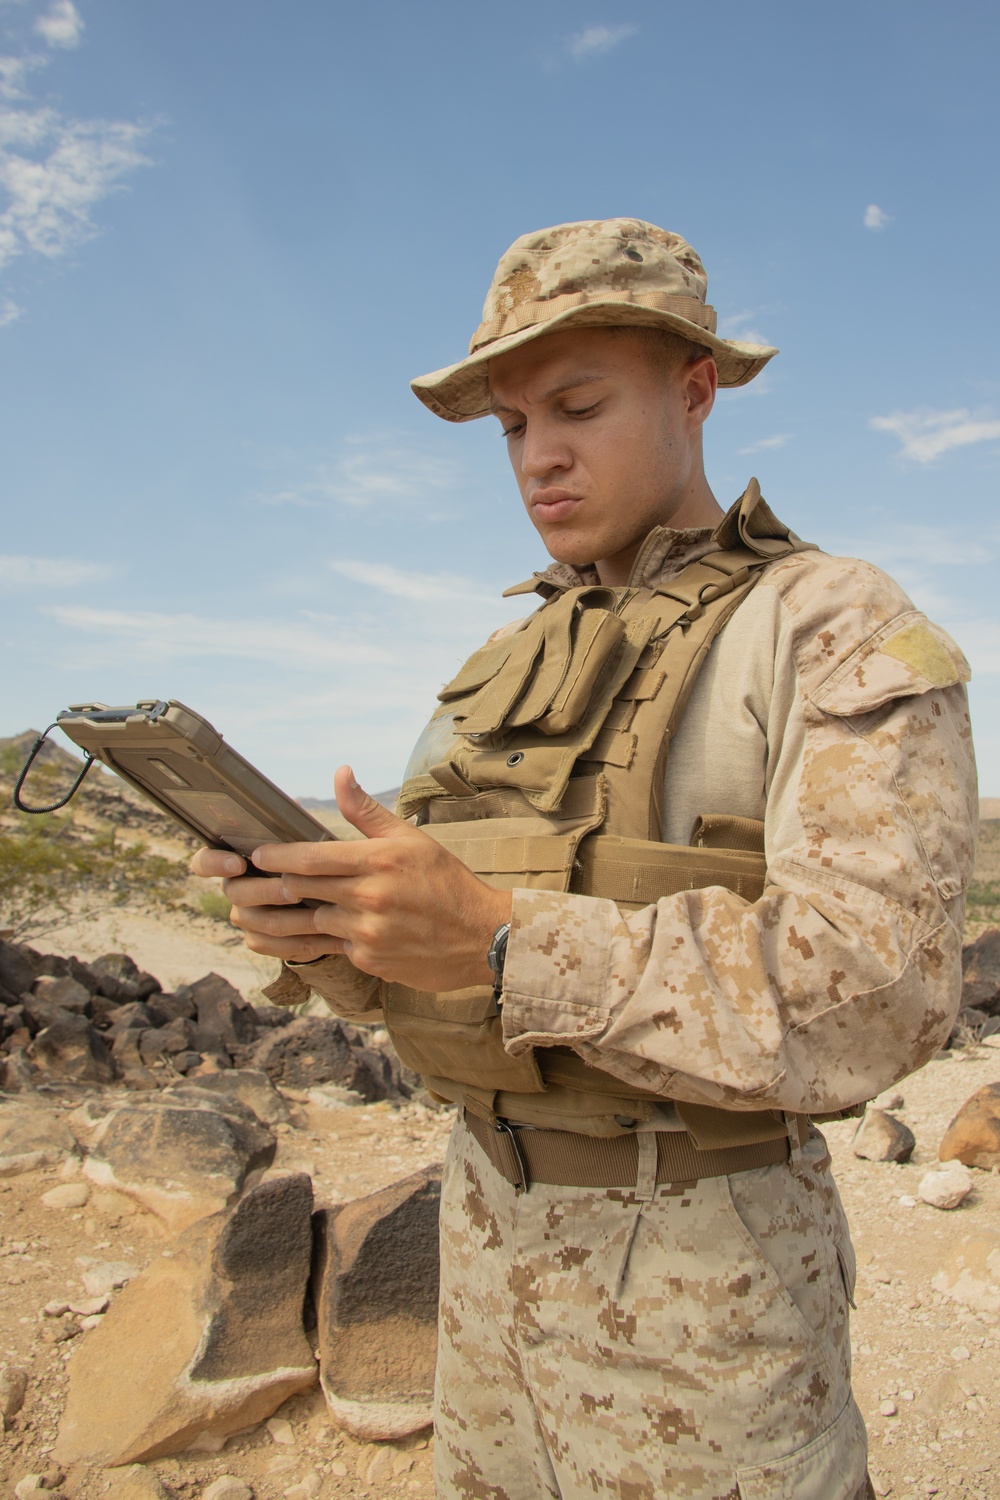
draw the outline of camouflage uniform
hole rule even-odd
[[[650,1130],[681,1129],[671,1102],[820,1115],[871,1097],[926,1061],[947,1037],[959,997],[963,894],[974,854],[976,790],[961,652],[875,567],[813,551],[774,562],[714,643],[672,745],[666,775],[663,839],[684,844],[696,817],[707,810],[766,821],[767,889],[752,904],[720,886],[684,891],[631,913],[602,898],[536,889],[516,889],[503,987],[503,1040],[508,1054],[561,1045],[631,1086],[656,1091],[664,1101]],[[786,1163],[690,1183],[656,1184],[640,1131],[638,1181],[613,1190],[535,1184],[518,1195],[459,1121],[448,1152],[442,1204],[442,1289],[436,1457],[439,1500],[576,1500],[601,1494],[625,1500],[850,1500],[867,1492],[864,1426],[851,1397],[848,1309],[854,1256],[821,1133],[814,1129]],[[286,999],[305,981],[350,1020],[380,1019],[379,985],[340,958],[285,972]],[[669,577],[712,547],[709,531],[663,531],[641,583]],[[451,373],[416,384],[427,404],[454,420],[477,414],[481,388],[443,399]],[[564,588],[588,580],[562,564],[543,575]]]

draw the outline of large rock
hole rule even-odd
[[[963,1238],[950,1253],[943,1267],[932,1279],[932,1287],[955,1301],[978,1312],[1000,1313],[1000,1234],[985,1229]]]
[[[33,988],[35,996],[54,1004],[69,1012],[90,1016],[92,1007],[92,998],[90,990],[70,976],[54,977],[43,975],[36,980]]]
[[[159,1257],[120,1294],[97,1328],[80,1342],[69,1365],[69,1392],[53,1457],[56,1462],[119,1465],[178,1453],[192,1446],[220,1446],[227,1436],[263,1421],[289,1396],[314,1384],[317,1368],[302,1326],[302,1306],[310,1265],[312,1188],[308,1176],[301,1174],[269,1180],[250,1191],[229,1214],[203,1221],[185,1232],[169,1258]]]
[[[252,1043],[257,1037],[256,1017],[253,1007],[245,1001],[238,990],[224,978],[211,972],[189,988],[197,1013],[197,1050],[211,1053],[223,1052],[230,1055],[238,1048]]]
[[[140,970],[133,960],[125,953],[110,953],[91,962],[88,967],[96,979],[100,993],[121,1003],[145,999],[161,990],[161,985],[153,976]]]
[[[392,1090],[392,1074],[388,1062],[380,1053],[353,1046],[340,1023],[332,1018],[301,1017],[287,1026],[273,1031],[259,1043],[252,1053],[251,1065],[264,1071],[275,1084],[297,1089],[304,1089],[330,1082],[355,1091],[368,1103],[387,1097]]]
[[[276,1140],[247,1107],[232,1099],[185,1085],[167,1095],[126,1105],[107,1116],[96,1128],[84,1171],[97,1185],[111,1187],[137,1200],[176,1231],[232,1205],[251,1171],[269,1166],[275,1154]]]
[[[913,1132],[894,1116],[881,1110],[869,1108],[854,1138],[853,1151],[856,1156],[873,1161],[907,1162],[912,1154],[916,1143]]]
[[[364,1441],[398,1439],[428,1427],[432,1420],[432,1400],[436,1352],[439,1269],[438,1232],[441,1169],[430,1167],[379,1192],[316,1215],[317,1247],[312,1292],[317,1310],[321,1383],[334,1422]]]
[[[967,1165],[983,1168],[1000,1167],[1000,1082],[983,1086],[968,1099],[951,1122],[940,1144],[939,1156],[942,1161],[957,1160]]]
[[[4,1100],[0,1113],[0,1178],[60,1162],[75,1151],[76,1143],[67,1126],[53,1110],[34,1100]]]
[[[66,1013],[37,1034],[28,1048],[28,1055],[33,1065],[50,1078],[109,1084],[115,1077],[114,1064],[102,1037],[84,1016]]]
[[[288,1122],[290,1117],[288,1107],[284,1099],[263,1071],[249,1069],[235,1068],[208,1074],[201,1074],[196,1081],[197,1088],[212,1094],[234,1099],[247,1108],[265,1125],[273,1125]],[[167,1093],[176,1093],[176,1088],[170,1088]]]
[[[15,999],[24,993],[30,992],[35,979],[39,972],[37,961],[39,956],[27,946],[0,940],[0,987]]]
[[[990,929],[981,934],[975,942],[963,948],[962,958],[963,974],[962,1007],[973,1007],[992,1015],[1000,1015],[1000,930]]]

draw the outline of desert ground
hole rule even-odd
[[[870,1466],[877,1495],[909,1500],[935,1495],[1000,1500],[1000,1313],[960,1305],[932,1284],[966,1238],[1000,1229],[1000,1169],[974,1171],[974,1188],[958,1208],[943,1211],[919,1200],[918,1183],[935,1161],[941,1136],[960,1107],[980,1086],[1000,1082],[1000,1036],[955,1045],[898,1086],[892,1111],[917,1137],[912,1158],[904,1164],[863,1160],[853,1153],[854,1120],[824,1127],[857,1248],[859,1271],[853,1329],[855,1387],[871,1438]],[[224,1475],[243,1481],[259,1500],[402,1496],[431,1500],[431,1437],[425,1433],[397,1443],[360,1443],[333,1427],[318,1389],[291,1399],[271,1419],[214,1452],[189,1452],[147,1463],[142,1475],[77,1466],[64,1473],[53,1466],[52,1453],[75,1347],[91,1335],[54,1343],[44,1306],[81,1297],[81,1264],[122,1260],[140,1271],[167,1250],[171,1238],[158,1219],[119,1193],[90,1186],[87,1203],[66,1210],[47,1207],[42,1197],[53,1185],[81,1179],[76,1161],[0,1179],[0,1364],[24,1368],[30,1377],[24,1407],[0,1439],[0,1488],[24,1500],[27,1475],[68,1497],[197,1497]],[[309,1171],[318,1203],[337,1203],[365,1195],[443,1158],[451,1113],[417,1099],[354,1107],[328,1107],[290,1090],[291,1123],[279,1125],[277,1166]],[[118,909],[53,927],[38,946],[89,961],[111,951],[127,952],[169,990],[214,970],[256,1004],[273,966],[248,954],[226,923],[182,909],[153,911]],[[1000,879],[1000,822],[986,823],[970,918],[970,938],[997,924],[994,903]]]

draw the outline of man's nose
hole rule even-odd
[[[521,452],[521,466],[524,473],[533,478],[542,479],[554,471],[564,471],[571,466],[572,457],[564,443],[548,422],[528,420]]]

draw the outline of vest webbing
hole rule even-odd
[[[680,891],[719,885],[752,902],[764,889],[763,824],[754,819],[721,817],[706,808],[694,827],[690,847],[661,842],[663,785],[669,748],[711,644],[771,561],[807,547],[772,517],[754,481],[714,535],[719,547],[659,585],[561,587],[543,577],[538,587],[546,602],[515,632],[477,651],[442,692],[437,716],[452,718],[457,737],[446,758],[403,784],[399,814],[411,815],[485,881],[500,889],[531,887],[607,897],[626,909],[637,909]],[[501,1020],[491,989],[482,987],[434,995],[389,983],[382,986],[386,1023],[402,1061],[424,1075],[430,1090],[480,1116],[599,1136],[618,1136],[651,1119],[662,1096],[630,1086],[583,1061],[567,1047],[539,1048],[512,1058],[503,1047]],[[733,1111],[672,1101],[698,1147],[716,1149],[785,1136],[789,1123],[779,1111]],[[646,541],[632,573],[636,579],[662,534],[658,529]]]

